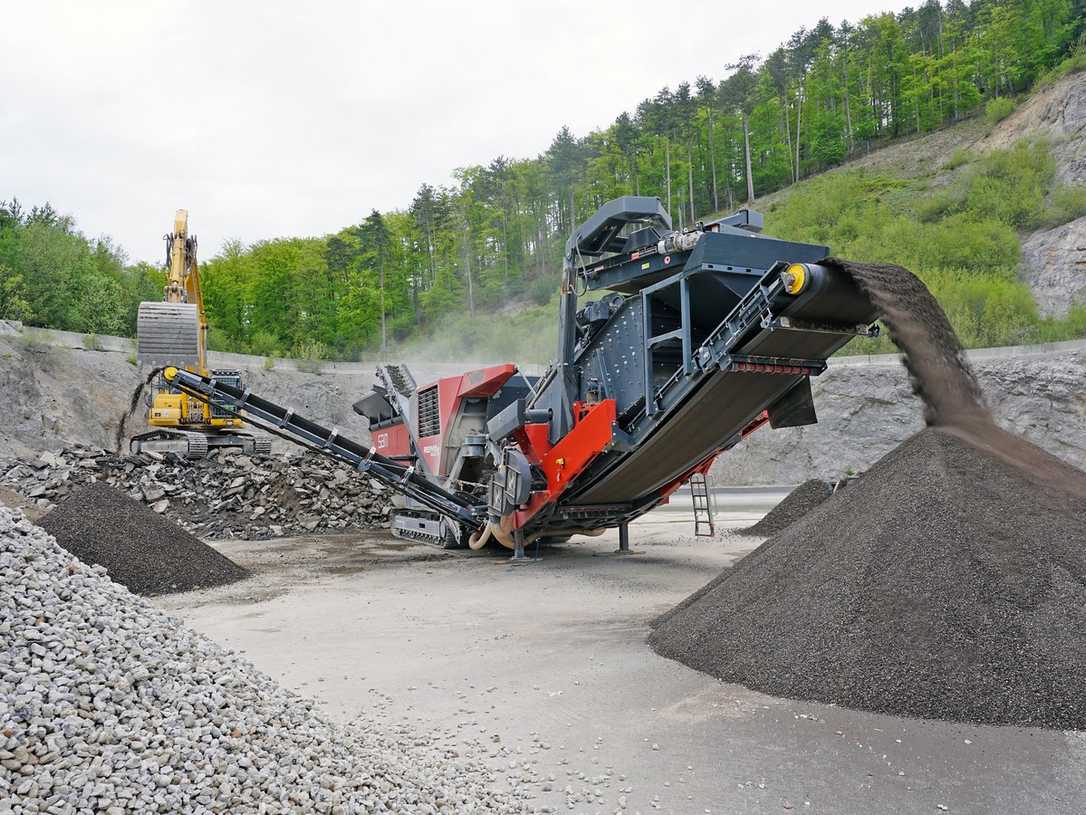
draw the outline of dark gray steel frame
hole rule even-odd
[[[645,399],[644,408],[629,422],[627,432],[615,427],[615,438],[604,452],[633,449],[669,418],[714,371],[728,372],[741,363],[803,369],[807,376],[817,376],[827,369],[827,361],[816,359],[742,354],[739,346],[755,346],[769,331],[817,331],[839,335],[845,342],[853,336],[874,336],[878,334],[878,325],[813,327],[774,313],[773,301],[784,293],[779,271],[788,265],[782,262],[771,267],[697,349],[693,349],[689,283],[690,276],[713,270],[704,268],[683,269],[672,276],[640,290],[643,306]],[[531,522],[528,528],[551,526],[557,523],[573,527],[580,522],[589,522],[592,527],[608,527],[629,522],[655,507],[663,499],[655,496],[640,502],[587,505],[566,505],[564,499],[540,512]],[[656,336],[652,334],[651,295],[677,284],[680,288],[680,328]],[[682,363],[665,383],[657,388],[652,381],[652,354],[655,346],[674,341],[682,344]],[[725,450],[739,441],[739,434],[723,446]],[[743,341],[756,326],[762,330]]]

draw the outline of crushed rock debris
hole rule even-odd
[[[235,812],[292,813],[517,813],[529,811],[524,789],[442,744],[444,735],[361,719],[341,728],[327,721],[312,702],[283,689],[240,657],[192,631],[108,578],[103,568],[81,563],[20,514],[0,507],[0,812],[202,813]]]
[[[93,447],[77,446],[54,452],[44,452],[32,460],[9,459],[0,463],[0,485],[8,487],[36,503],[36,509],[45,512],[87,483],[100,481],[117,488],[201,538],[261,540],[276,537],[341,531],[350,527],[369,528],[386,526],[390,493],[385,486],[318,454],[251,456],[215,450],[205,459],[189,460],[170,454],[143,453],[123,456]]]
[[[249,573],[228,558],[141,503],[102,482],[95,482],[79,489],[43,518],[39,524],[66,549],[86,564],[104,566],[112,579],[138,594],[151,595],[186,591],[228,584],[244,577]]]

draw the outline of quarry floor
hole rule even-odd
[[[634,555],[614,556],[615,534],[544,549],[541,562],[512,566],[505,551],[446,552],[373,533],[215,545],[255,575],[229,587],[156,599],[157,603],[224,645],[236,649],[284,685],[322,702],[326,715],[342,722],[363,715],[445,732],[464,749],[479,739],[508,755],[476,756],[505,771],[512,761],[529,763],[540,776],[532,803],[559,812],[777,813],[1077,813],[1086,812],[1086,734],[902,719],[771,697],[713,679],[653,653],[645,644],[649,621],[756,547],[760,541],[726,532],[716,540],[694,538],[688,511],[680,506],[651,513],[630,529]],[[784,495],[783,490],[745,489],[718,495],[718,526],[734,529],[749,525]]]

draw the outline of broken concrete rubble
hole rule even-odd
[[[200,537],[255,539],[337,531],[352,527],[365,528],[387,526],[389,492],[377,481],[352,473],[323,457],[313,453],[251,457],[224,451],[212,452],[207,459],[192,461],[173,456],[148,453],[124,457],[96,447],[82,446],[42,454],[32,459],[9,459],[0,461],[0,483],[29,499],[45,511],[85,484],[100,480],[122,490]]]

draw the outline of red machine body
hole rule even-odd
[[[487,400],[496,395],[518,370],[514,364],[503,364],[469,371],[462,374],[442,378],[425,385],[417,386],[411,398],[416,420],[417,436],[404,420],[412,414],[401,415],[401,421],[371,432],[372,443],[377,451],[389,457],[419,457],[430,475],[440,478],[447,477],[455,455],[450,437],[457,424],[457,419],[468,400]],[[451,455],[442,455],[451,450]]]

